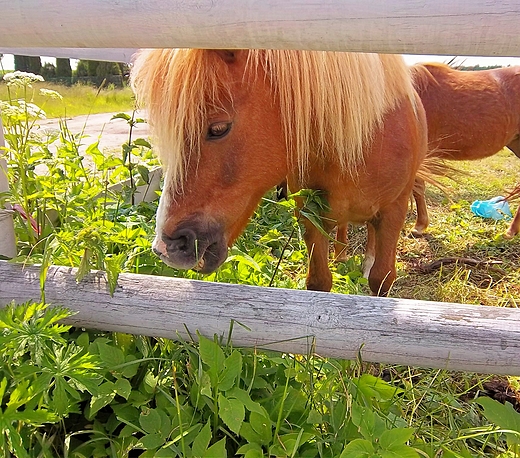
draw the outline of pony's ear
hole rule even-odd
[[[224,49],[222,50],[217,50],[213,51],[216,52],[219,57],[225,62],[229,64],[235,63],[237,59],[237,55],[239,52],[239,50],[228,50]]]

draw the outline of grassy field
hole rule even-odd
[[[71,86],[58,85],[47,82],[39,82],[33,84],[32,90],[28,88],[27,100],[37,105],[45,111],[47,118],[69,117],[90,114],[116,112],[133,110],[134,106],[134,100],[132,92],[129,87],[117,88],[110,86],[99,89],[93,86],[78,84]],[[53,90],[59,93],[63,98],[62,100],[41,95],[39,90],[42,88]],[[8,86],[2,82],[0,84],[0,100],[9,100]],[[17,92],[11,89],[11,97],[15,99],[24,97],[20,90]]]
[[[510,223],[504,220],[496,221],[475,216],[469,208],[473,200],[484,200],[501,195],[505,195],[514,188],[520,177],[520,161],[507,149],[494,156],[482,161],[454,163],[463,173],[453,181],[444,181],[449,188],[448,194],[430,186],[426,191],[430,218],[430,226],[426,237],[417,239],[402,236],[399,245],[398,262],[400,273],[392,294],[401,297],[464,303],[516,307],[520,307],[520,236],[508,241],[501,236]],[[477,267],[462,263],[445,265],[426,274],[420,267],[447,257],[468,258],[483,262]],[[519,200],[509,203],[513,214],[519,209]],[[408,229],[412,228],[413,220],[411,216]]]

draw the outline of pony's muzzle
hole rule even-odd
[[[169,234],[164,232],[157,235],[152,247],[154,252],[169,266],[180,269],[194,269],[203,273],[210,273],[217,269],[225,260],[227,256],[227,245],[220,225],[214,222],[210,223],[196,220],[194,221],[185,222],[175,230]]]

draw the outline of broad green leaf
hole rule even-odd
[[[67,395],[67,391],[65,385],[64,387],[65,382],[61,378],[57,378],[55,387],[53,393],[52,401],[52,405],[54,409],[58,415],[63,416],[68,412],[69,408],[69,399]]]
[[[224,369],[225,356],[223,351],[218,344],[213,341],[208,339],[201,335],[199,335],[199,350],[202,361],[209,367],[208,373],[210,376],[213,387],[216,387],[218,383],[218,374]]]
[[[414,432],[413,428],[396,428],[389,430],[385,430],[381,435],[379,440],[379,444],[382,449],[387,450],[392,450],[396,447],[402,446],[404,444],[411,438]]]
[[[125,404],[116,404],[111,406],[112,409],[117,416],[118,420],[123,421],[126,423],[133,423],[137,425],[140,412],[137,408],[127,403]]]
[[[157,448],[163,445],[164,444],[164,440],[162,436],[158,433],[151,433],[143,436],[140,440],[141,444],[142,444],[144,449],[148,450],[152,450]]]
[[[247,391],[241,389],[236,386],[226,392],[226,398],[230,399],[234,398],[240,400],[241,402],[249,412],[255,412],[263,416],[267,417],[268,415],[267,411],[257,402],[253,401],[249,395]]]
[[[209,448],[207,450],[202,457],[207,458],[227,458],[226,443],[226,439],[224,438],[218,442],[213,445]]]
[[[503,429],[513,431],[510,433],[505,433],[507,438],[508,444],[520,444],[520,413],[515,411],[511,403],[507,402],[504,404],[499,403],[499,402],[488,397],[481,397],[474,401],[481,405],[484,409],[483,413],[487,420],[493,423]]]
[[[442,447],[443,454],[442,455],[443,458],[472,458],[472,455],[466,450],[463,451],[463,454],[460,454],[452,450],[450,450],[444,447]]]
[[[416,451],[411,447],[404,445],[394,447],[392,450],[383,450],[379,451],[379,455],[383,458],[419,458],[420,456],[417,451]]]
[[[239,447],[239,448],[236,453],[238,455],[244,455],[245,457],[252,458],[263,458],[264,454],[262,448],[259,444],[255,443],[249,443]]]
[[[17,411],[8,417],[14,421],[18,421],[27,424],[31,424],[37,426],[42,425],[45,423],[55,423],[63,419],[59,417],[59,416],[52,412],[48,411],[44,409],[39,409],[35,410],[31,410]]]
[[[282,450],[289,454],[289,456],[297,456],[297,453],[296,453],[300,446],[307,442],[315,436],[310,433],[305,433],[302,428],[299,433],[292,433],[280,435],[278,436],[278,440],[281,444]]]
[[[396,395],[403,392],[403,390],[392,385],[379,378],[369,374],[363,374],[359,378],[354,380],[354,382],[367,401],[374,399],[388,401],[394,399]]]
[[[307,418],[306,423],[315,424],[319,424],[323,422],[323,418],[321,414],[321,413],[314,409],[311,409]]]
[[[90,342],[89,338],[89,334],[88,332],[84,332],[80,334],[80,335],[76,340],[76,344],[84,348],[86,348],[89,346]]]
[[[112,345],[109,345],[104,343],[98,342],[97,345],[100,357],[105,366],[110,370],[124,363],[125,359],[124,354],[122,350]]]
[[[236,434],[239,434],[239,432],[245,417],[245,410],[244,406],[242,402],[236,399],[228,399],[223,395],[219,393],[218,400],[218,412],[219,416],[226,425],[232,431]]]
[[[113,382],[108,381],[99,386],[98,394],[92,397],[90,401],[90,408],[89,417],[92,418],[95,414],[99,410],[110,403],[114,398],[116,393],[115,390],[115,386]]]
[[[340,399],[339,401],[332,401],[330,408],[331,412],[330,417],[330,422],[334,432],[337,434],[345,422],[347,407],[345,402]]]
[[[139,370],[140,366],[140,365],[137,361],[137,358],[132,354],[128,354],[125,359],[125,363],[124,367],[121,368],[121,375],[126,378],[129,379],[136,375]],[[132,361],[136,361],[136,362],[132,364],[127,364],[134,362]]]
[[[364,438],[370,440],[375,437],[376,421],[376,413],[369,408],[363,407],[356,403],[353,403],[352,408],[352,422],[357,426],[359,431]]]
[[[122,119],[126,121],[131,121],[131,116],[126,113],[122,112],[116,114],[111,117],[111,120],[120,119]]]
[[[212,435],[211,431],[210,422],[208,421],[198,434],[194,440],[192,446],[192,453],[194,457],[198,456],[202,457],[206,451],[210,442]]]
[[[366,440],[362,439],[356,439],[346,445],[339,458],[371,458],[375,453],[375,451],[371,441]]]
[[[137,165],[137,169],[139,174],[141,178],[146,184],[150,183],[149,173],[149,169],[146,167],[142,165]]]
[[[146,409],[140,414],[139,419],[139,424],[146,432],[151,433],[158,433],[161,431],[162,421],[161,416],[156,409]]]
[[[270,441],[270,437],[268,441],[264,441],[260,435],[253,429],[250,423],[243,422],[242,426],[240,430],[240,436],[244,439],[249,443],[257,443],[263,445],[267,445]]]
[[[150,149],[153,147],[151,145],[146,139],[142,138],[138,138],[133,141],[134,146],[135,145],[138,146],[142,146],[147,148]]]
[[[127,379],[119,379],[115,382],[115,386],[114,389],[116,393],[126,399],[127,399],[130,394],[132,390],[132,387],[130,383]]]
[[[272,436],[272,423],[269,418],[259,414],[255,412],[251,412],[249,422],[254,431],[258,434],[262,441],[261,444],[267,444],[271,442]]]
[[[226,358],[222,372],[219,377],[219,390],[226,391],[232,388],[235,383],[235,381],[240,375],[242,368],[242,357],[239,351],[234,350],[230,356]]]

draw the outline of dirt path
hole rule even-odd
[[[86,135],[82,142],[84,148],[96,141],[99,136],[100,142],[100,151],[110,151],[119,150],[122,144],[128,141],[129,131],[129,127],[126,121],[122,119],[117,119],[111,120],[112,116],[117,113],[101,113],[65,119],[69,131],[74,134],[82,132]],[[134,127],[133,134],[133,139],[141,137],[147,138],[148,134],[148,123],[140,123]],[[59,129],[59,119],[47,119],[38,123],[42,129],[48,128]],[[138,113],[136,117],[143,117],[143,113]],[[131,111],[127,114],[131,115]]]

